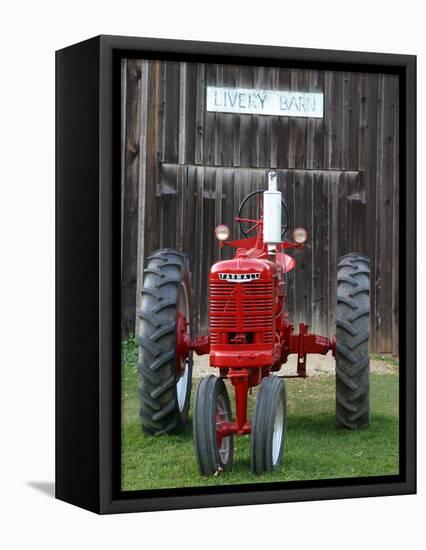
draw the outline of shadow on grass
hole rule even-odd
[[[313,416],[305,416],[302,414],[292,414],[287,419],[286,436],[292,439],[301,437],[309,439],[313,438],[317,441],[323,437],[326,439],[331,436],[339,438],[363,438],[376,437],[382,433],[390,433],[398,428],[398,419],[390,415],[378,414],[373,414],[370,426],[364,429],[355,430],[351,430],[341,426],[336,426],[336,423],[334,414],[320,414]],[[160,440],[163,443],[167,442],[171,446],[184,442],[188,443],[192,443],[193,439],[193,428],[191,420],[181,432],[173,434],[166,434],[156,437],[145,436],[140,432],[141,437],[140,442],[142,447],[147,448],[156,447]],[[234,441],[237,448],[242,445],[244,446],[250,441],[250,436],[244,437],[245,443],[240,436],[235,436]],[[247,460],[243,463],[247,466]],[[139,431],[139,425],[136,430]]]
[[[336,426],[336,422],[334,414],[318,414],[314,416],[306,416],[299,414],[293,414],[287,417],[287,434],[291,431],[298,432],[302,430],[304,434],[325,434],[329,435],[332,432],[338,434],[351,434],[363,432],[389,430],[398,423],[397,419],[392,415],[376,414],[372,415],[370,426],[364,429],[356,430],[351,430],[341,426]]]

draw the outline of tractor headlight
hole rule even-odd
[[[215,234],[217,239],[221,241],[225,241],[229,238],[230,232],[229,228],[225,225],[220,224],[222,225],[218,225],[215,229]]]
[[[301,227],[297,227],[299,228],[295,228],[292,235],[293,235],[293,240],[298,244],[304,244],[307,239],[307,230]]]

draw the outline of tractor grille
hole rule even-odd
[[[210,282],[210,318],[211,344],[219,343],[219,334],[223,332],[262,332],[262,343],[272,343],[274,327],[274,306],[272,282],[258,281],[251,281],[247,283],[231,283],[226,281]]]

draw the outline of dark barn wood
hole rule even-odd
[[[176,247],[190,254],[192,265],[195,332],[204,334],[208,328],[208,271],[212,263],[231,254],[229,250],[220,250],[212,232],[217,222],[227,223],[236,237],[239,229],[233,219],[242,198],[251,190],[264,187],[267,169],[277,168],[279,183],[289,208],[289,231],[301,224],[309,230],[309,241],[304,250],[295,252],[298,268],[288,276],[289,313],[294,322],[307,321],[312,329],[326,335],[334,333],[337,258],[351,250],[367,254],[372,261],[372,352],[398,354],[398,229],[399,179],[398,76],[388,75],[262,67],[128,60],[123,62],[122,83],[122,338],[134,332],[144,263],[147,256],[158,247]],[[246,115],[207,112],[205,108],[206,85],[217,85],[324,93],[324,119]]]

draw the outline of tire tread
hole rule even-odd
[[[369,385],[370,362],[369,357],[370,317],[369,295],[370,289],[370,262],[368,258],[360,254],[353,253],[340,258],[338,262],[337,288],[336,337],[336,422],[338,426],[354,429],[365,428],[370,424]]]
[[[189,277],[189,263],[186,254],[170,249],[161,249],[153,252],[148,258],[148,264],[144,272],[144,282],[142,291],[142,304],[138,313],[139,323],[137,338],[139,345],[139,360],[138,369],[140,382],[139,386],[140,416],[143,432],[149,435],[158,435],[182,429],[187,421],[192,369],[192,364],[189,365],[189,386],[186,404],[183,411],[179,410],[176,391],[176,371],[175,358],[176,304],[179,286],[187,272]]]
[[[254,411],[251,438],[251,471],[255,474],[261,474],[265,472],[271,472],[280,466],[284,452],[285,445],[286,425],[286,394],[284,381],[276,376],[271,375],[262,380],[256,402]],[[284,429],[281,452],[276,465],[272,464],[272,447],[273,425],[275,416],[276,404],[278,399],[283,399],[284,405]]]

